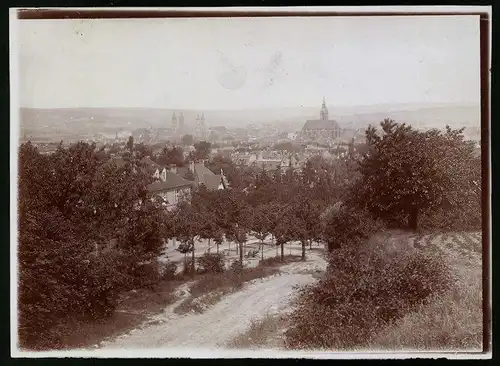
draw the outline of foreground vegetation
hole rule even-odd
[[[231,190],[210,191],[200,186],[172,212],[165,211],[161,200],[148,194],[147,187],[153,180],[142,164],[140,149],[130,140],[122,154],[124,165],[115,165],[108,154],[91,144],[79,143],[66,148],[60,146],[54,154],[42,155],[29,143],[21,145],[19,177],[19,336],[21,346],[32,349],[64,347],[69,324],[100,321],[113,316],[123,294],[140,289],[154,290],[158,283],[176,282],[175,268],[155,265],[168,239],[175,237],[181,244],[177,250],[192,255],[182,274],[193,279],[200,275],[205,276],[191,287],[192,296],[178,311],[196,310],[196,301],[209,293],[215,294],[233,291],[246,281],[272,274],[275,269],[262,265],[256,269],[243,269],[243,249],[250,233],[263,242],[270,234],[281,252],[277,262],[286,263],[285,244],[297,240],[302,246],[301,260],[305,260],[312,241],[326,242],[331,252],[327,274],[316,286],[304,290],[298,310],[291,315],[286,340],[288,347],[349,349],[388,344],[396,338],[404,344],[419,346],[451,346],[476,345],[478,338],[478,318],[471,313],[479,303],[465,289],[467,277],[457,280],[458,264],[444,260],[438,251],[400,249],[382,241],[368,240],[378,233],[397,228],[415,233],[481,229],[481,189],[480,160],[473,154],[474,146],[463,139],[462,131],[447,129],[444,133],[434,130],[424,132],[387,120],[381,123],[382,132],[370,127],[366,132],[367,149],[360,157],[351,153],[344,159],[330,161],[317,157],[309,160],[300,170],[239,170],[229,162],[216,158],[209,163],[214,170],[229,166]],[[219,246],[223,238],[238,244],[240,258],[231,271],[224,271],[217,256],[204,255],[196,261],[197,239],[213,240]],[[465,299],[443,315],[448,324],[431,332],[430,341],[423,342],[418,336],[404,338],[402,332],[410,326],[422,327],[432,322],[429,310],[460,298]],[[184,164],[178,151],[166,149],[158,158],[165,163],[177,159],[179,164]],[[208,149],[206,143],[187,158],[194,160],[204,158]],[[207,303],[217,301],[217,295],[203,299]],[[470,243],[465,239],[458,244],[466,248]],[[480,275],[472,270],[472,277]]]
[[[482,342],[480,272],[480,262],[472,260],[448,242],[432,240],[417,240],[409,246],[406,239],[424,230],[437,233],[443,230],[481,230],[480,163],[472,154],[472,145],[464,141],[460,131],[447,130],[444,135],[436,131],[418,132],[409,127],[387,120],[381,123],[382,135],[373,128],[367,129],[367,140],[370,151],[359,164],[360,177],[348,191],[344,204],[328,213],[325,219],[331,244],[328,271],[318,284],[303,290],[298,309],[292,314],[286,336],[286,346],[293,349],[364,350],[372,348],[392,349],[479,349]],[[398,240],[389,243],[387,235],[375,235],[391,228],[410,229],[407,234],[397,236]],[[473,252],[481,248],[477,241],[458,240],[459,245]]]

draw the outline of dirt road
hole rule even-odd
[[[226,342],[247,329],[250,325],[252,320],[256,320],[265,315],[289,310],[297,291],[297,287],[313,283],[315,279],[312,273],[320,273],[326,269],[326,262],[323,258],[321,250],[308,251],[308,260],[304,262],[296,262],[282,267],[280,274],[270,277],[256,280],[246,285],[241,291],[226,296],[218,303],[201,314],[175,315],[172,310],[181,302],[182,298],[168,308],[162,313],[143,326],[113,340],[102,343],[99,348],[103,349],[120,348],[177,348],[181,347],[212,348],[223,348]],[[184,286],[180,291],[186,291],[188,287]]]

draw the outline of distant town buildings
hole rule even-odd
[[[205,118],[203,112],[201,116],[197,115],[196,122],[195,133],[195,137],[200,140],[206,140],[208,137],[208,132],[205,123]]]

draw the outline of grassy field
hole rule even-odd
[[[482,346],[482,267],[481,262],[482,249],[481,232],[466,232],[436,233],[424,235],[411,235],[401,232],[392,234],[388,241],[390,247],[408,250],[413,249],[429,253],[441,253],[453,272],[454,282],[450,289],[444,294],[432,296],[430,300],[388,326],[375,335],[370,343],[370,348],[380,349],[405,350],[480,350]]]
[[[305,291],[299,301],[299,307],[278,329],[286,328],[284,346],[290,349],[314,349],[342,351],[371,351],[375,350],[392,351],[479,351],[482,347],[482,281],[481,234],[474,232],[429,233],[419,235],[403,231],[386,231],[373,236],[357,251],[353,248],[333,253],[331,265],[318,285]],[[250,345],[257,343],[253,339],[257,333],[265,334],[269,328],[266,324],[254,324],[247,334],[234,341],[241,343],[246,340]],[[272,324],[276,319],[269,319]]]

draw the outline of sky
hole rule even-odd
[[[236,109],[317,106],[324,96],[330,106],[351,106],[393,103],[480,103],[480,85],[479,16],[418,16],[358,17],[214,18],[63,20],[19,20],[17,33],[19,84],[19,99],[22,107],[45,108],[90,107],[138,107],[179,109]]]

